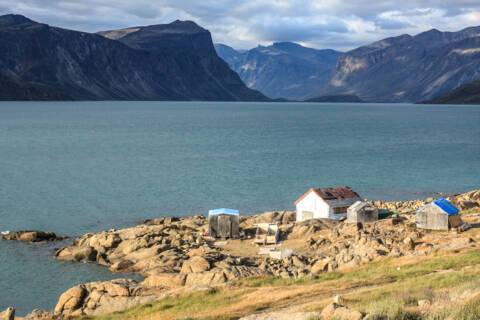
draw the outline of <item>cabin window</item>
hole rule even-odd
[[[343,214],[347,212],[348,207],[335,207],[334,210],[334,214]]]

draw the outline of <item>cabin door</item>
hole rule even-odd
[[[232,220],[230,216],[228,215],[219,215],[218,218],[218,235],[222,238],[232,238]]]

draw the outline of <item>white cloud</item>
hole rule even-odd
[[[177,19],[192,20],[211,31],[214,41],[225,43],[238,48],[248,48],[261,44],[268,44],[275,41],[297,41],[314,47],[325,48],[348,49],[387,37],[406,33],[415,34],[432,28],[454,31],[469,26],[480,24],[480,1],[462,0],[404,0],[400,3],[392,0],[383,1],[361,0],[320,0],[316,1],[304,0],[206,0],[199,1],[183,0],[32,0],[0,0],[0,14],[17,13],[25,15],[35,20],[67,28],[88,31],[94,31],[140,25],[167,23]]]

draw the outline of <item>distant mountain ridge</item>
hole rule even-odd
[[[457,32],[441,32],[435,29],[421,33],[415,36],[405,35],[385,39],[350,51],[341,56],[330,80],[326,86],[319,88],[317,95],[336,94],[355,94],[365,101],[386,102],[416,102],[430,99],[447,92],[464,84],[480,78],[480,27],[470,27]]]
[[[245,86],[237,74],[231,70],[225,62],[217,56],[209,32],[192,22],[176,21],[170,24],[131,28],[111,31],[95,34],[58,28],[35,22],[21,15],[0,15],[0,100],[214,100],[237,101],[266,100],[264,95]]]
[[[59,28],[36,22],[20,15],[0,15],[0,100],[207,100],[230,101],[270,101],[265,95],[276,100],[329,100],[379,102],[407,102],[440,101],[435,99],[451,94],[462,101],[462,94],[469,94],[480,78],[480,27],[471,27],[455,32],[444,32],[434,29],[413,36],[403,35],[384,39],[344,53],[329,49],[314,49],[290,42],[278,42],[268,46],[259,46],[250,50],[236,50],[225,45],[213,44],[210,32],[191,21],[177,21],[167,24],[134,27],[90,33]],[[464,101],[476,101],[474,96]]]
[[[320,50],[304,47],[298,44],[289,42],[279,42],[268,46],[259,46],[251,50],[239,51],[222,44],[215,45],[218,55],[226,61],[240,76],[247,86],[258,90],[272,98],[286,98],[296,100],[302,100],[311,96],[318,91],[318,88],[326,84],[330,77],[330,73],[334,70],[337,60],[342,53],[331,49]]]
[[[277,43],[266,47],[260,46],[250,50],[240,52],[221,44],[215,46],[218,53],[240,76],[249,87],[257,89],[274,98],[282,97],[297,100],[310,100],[320,97],[356,97],[360,100],[370,102],[416,102],[428,100],[449,92],[467,83],[480,79],[480,27],[470,27],[456,32],[444,32],[434,29],[412,36],[406,34],[381,40],[343,53],[332,51],[306,48],[294,43]]]

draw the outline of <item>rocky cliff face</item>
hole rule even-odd
[[[346,53],[339,60],[334,73],[328,84],[319,90],[319,94],[355,94],[365,101],[386,102],[416,102],[430,99],[447,92],[463,84],[480,78],[480,27],[471,27],[458,32],[441,32],[437,30],[432,30],[413,36],[406,35],[382,40]]]
[[[262,46],[246,51],[237,51],[230,47],[220,44],[216,45],[217,52],[240,76],[245,83],[251,88],[257,89],[272,98],[303,99],[313,96],[319,88],[327,83],[341,53],[333,50],[320,50],[309,48],[290,42],[280,42],[267,47]]]
[[[266,99],[261,93],[248,89],[234,72],[216,55],[209,32],[192,22],[177,21],[171,24],[132,28],[95,34],[62,29],[35,22],[19,15],[6,15],[0,17],[0,99],[5,100],[200,100],[219,100],[234,101]]]

